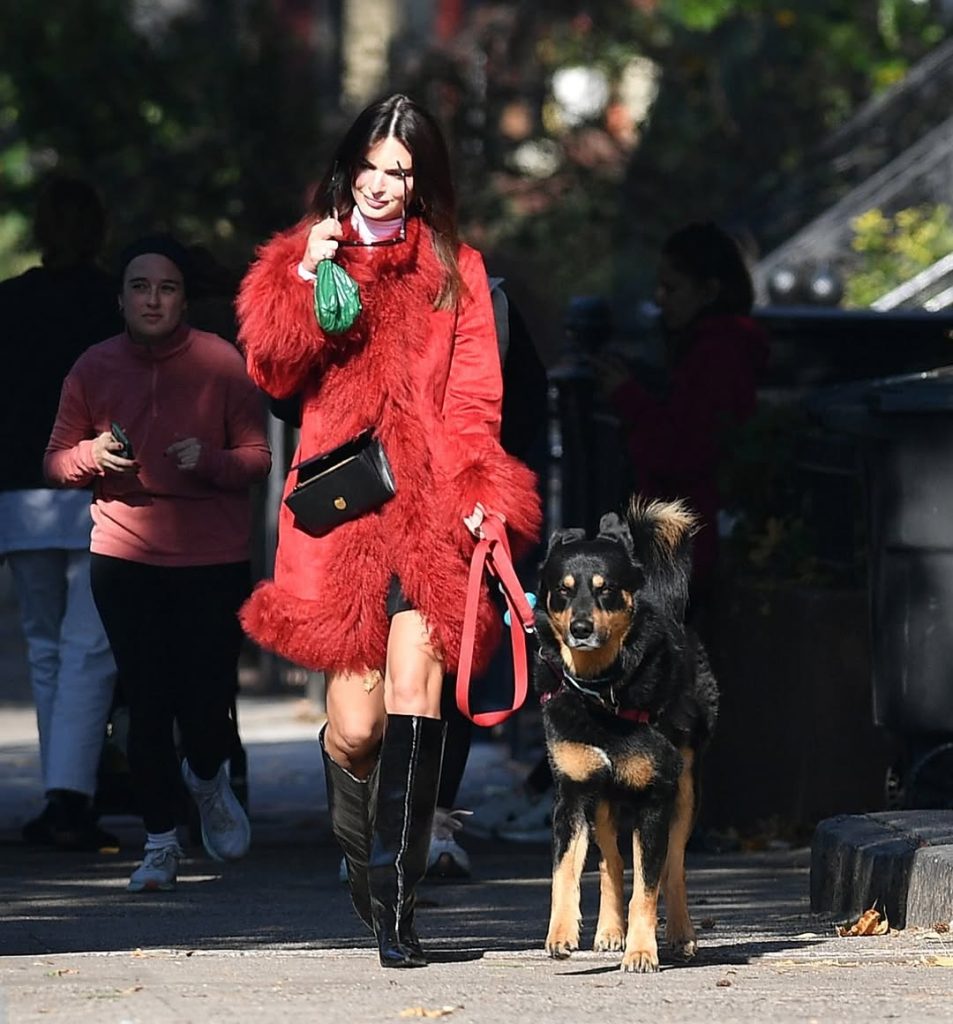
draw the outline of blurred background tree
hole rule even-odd
[[[169,228],[240,268],[257,241],[296,218],[344,117],[376,94],[403,87],[435,109],[449,130],[458,166],[467,235],[525,278],[539,282],[549,308],[560,311],[574,292],[614,293],[621,308],[649,292],[657,244],[673,226],[699,216],[727,221],[762,248],[788,229],[770,199],[808,162],[819,142],[863,100],[894,82],[943,36],[941,1],[879,0],[863,5],[850,0],[633,0],[470,2],[451,0],[62,0],[53,6],[7,0],[0,51],[0,275],[7,276],[34,259],[28,231],[30,209],[43,172],[56,168],[83,175],[98,185],[113,214],[113,245],[146,228]]]

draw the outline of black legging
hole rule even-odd
[[[176,794],[180,791],[180,778],[173,737],[173,721],[178,723],[185,755],[197,777],[212,779],[232,748],[235,730],[229,714],[235,696],[237,664],[242,638],[236,612],[250,591],[250,571],[248,562],[192,567],[161,567],[93,554],[91,564],[91,580],[94,599],[110,641],[129,706],[128,761],[148,833],[163,833],[175,827]]]

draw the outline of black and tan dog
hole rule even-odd
[[[684,625],[694,517],[681,503],[633,500],[624,520],[612,513],[604,516],[595,539],[578,530],[564,530],[553,535],[541,571],[537,610],[539,641],[535,679],[542,703],[548,753],[555,777],[552,907],[546,949],[554,958],[565,958],[580,945],[580,882],[592,830],[600,851],[600,909],[593,947],[599,951],[623,950],[622,971],[648,972],[658,970],[657,907],[660,887],[665,901],[667,942],[675,958],[688,959],[696,953],[696,938],[686,902],[684,853],[697,808],[701,751],[713,729],[717,712],[717,687],[699,639]],[[632,821],[633,885],[626,925],[623,896],[623,862],[617,838],[623,819]]]

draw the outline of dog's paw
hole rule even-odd
[[[650,950],[632,950],[625,953],[620,966],[621,970],[628,973],[653,973],[659,971],[659,963],[657,952]]]
[[[672,938],[667,940],[667,946],[671,954],[672,958],[678,961],[688,961],[694,958],[697,953],[697,943],[694,937],[689,938]]]
[[[549,936],[546,941],[545,948],[550,957],[554,959],[568,959],[571,955],[571,953],[579,948],[578,937],[563,936],[559,937],[555,936]]]
[[[605,928],[598,930],[595,936],[593,947],[594,951],[598,952],[619,951],[624,948],[624,935],[621,928]]]

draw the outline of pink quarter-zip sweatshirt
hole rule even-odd
[[[91,347],[78,359],[63,384],[58,412],[44,459],[44,471],[50,483],[65,487],[93,486],[91,552],[163,567],[234,563],[248,559],[251,522],[249,487],[266,476],[271,465],[261,396],[245,372],[244,359],[233,346],[219,336],[182,325],[172,338],[153,347],[134,343],[126,332]],[[130,440],[139,469],[135,476],[103,472],[92,458],[93,440],[117,422]],[[192,437],[201,441],[202,451],[195,469],[183,471],[166,451],[172,443]]]

